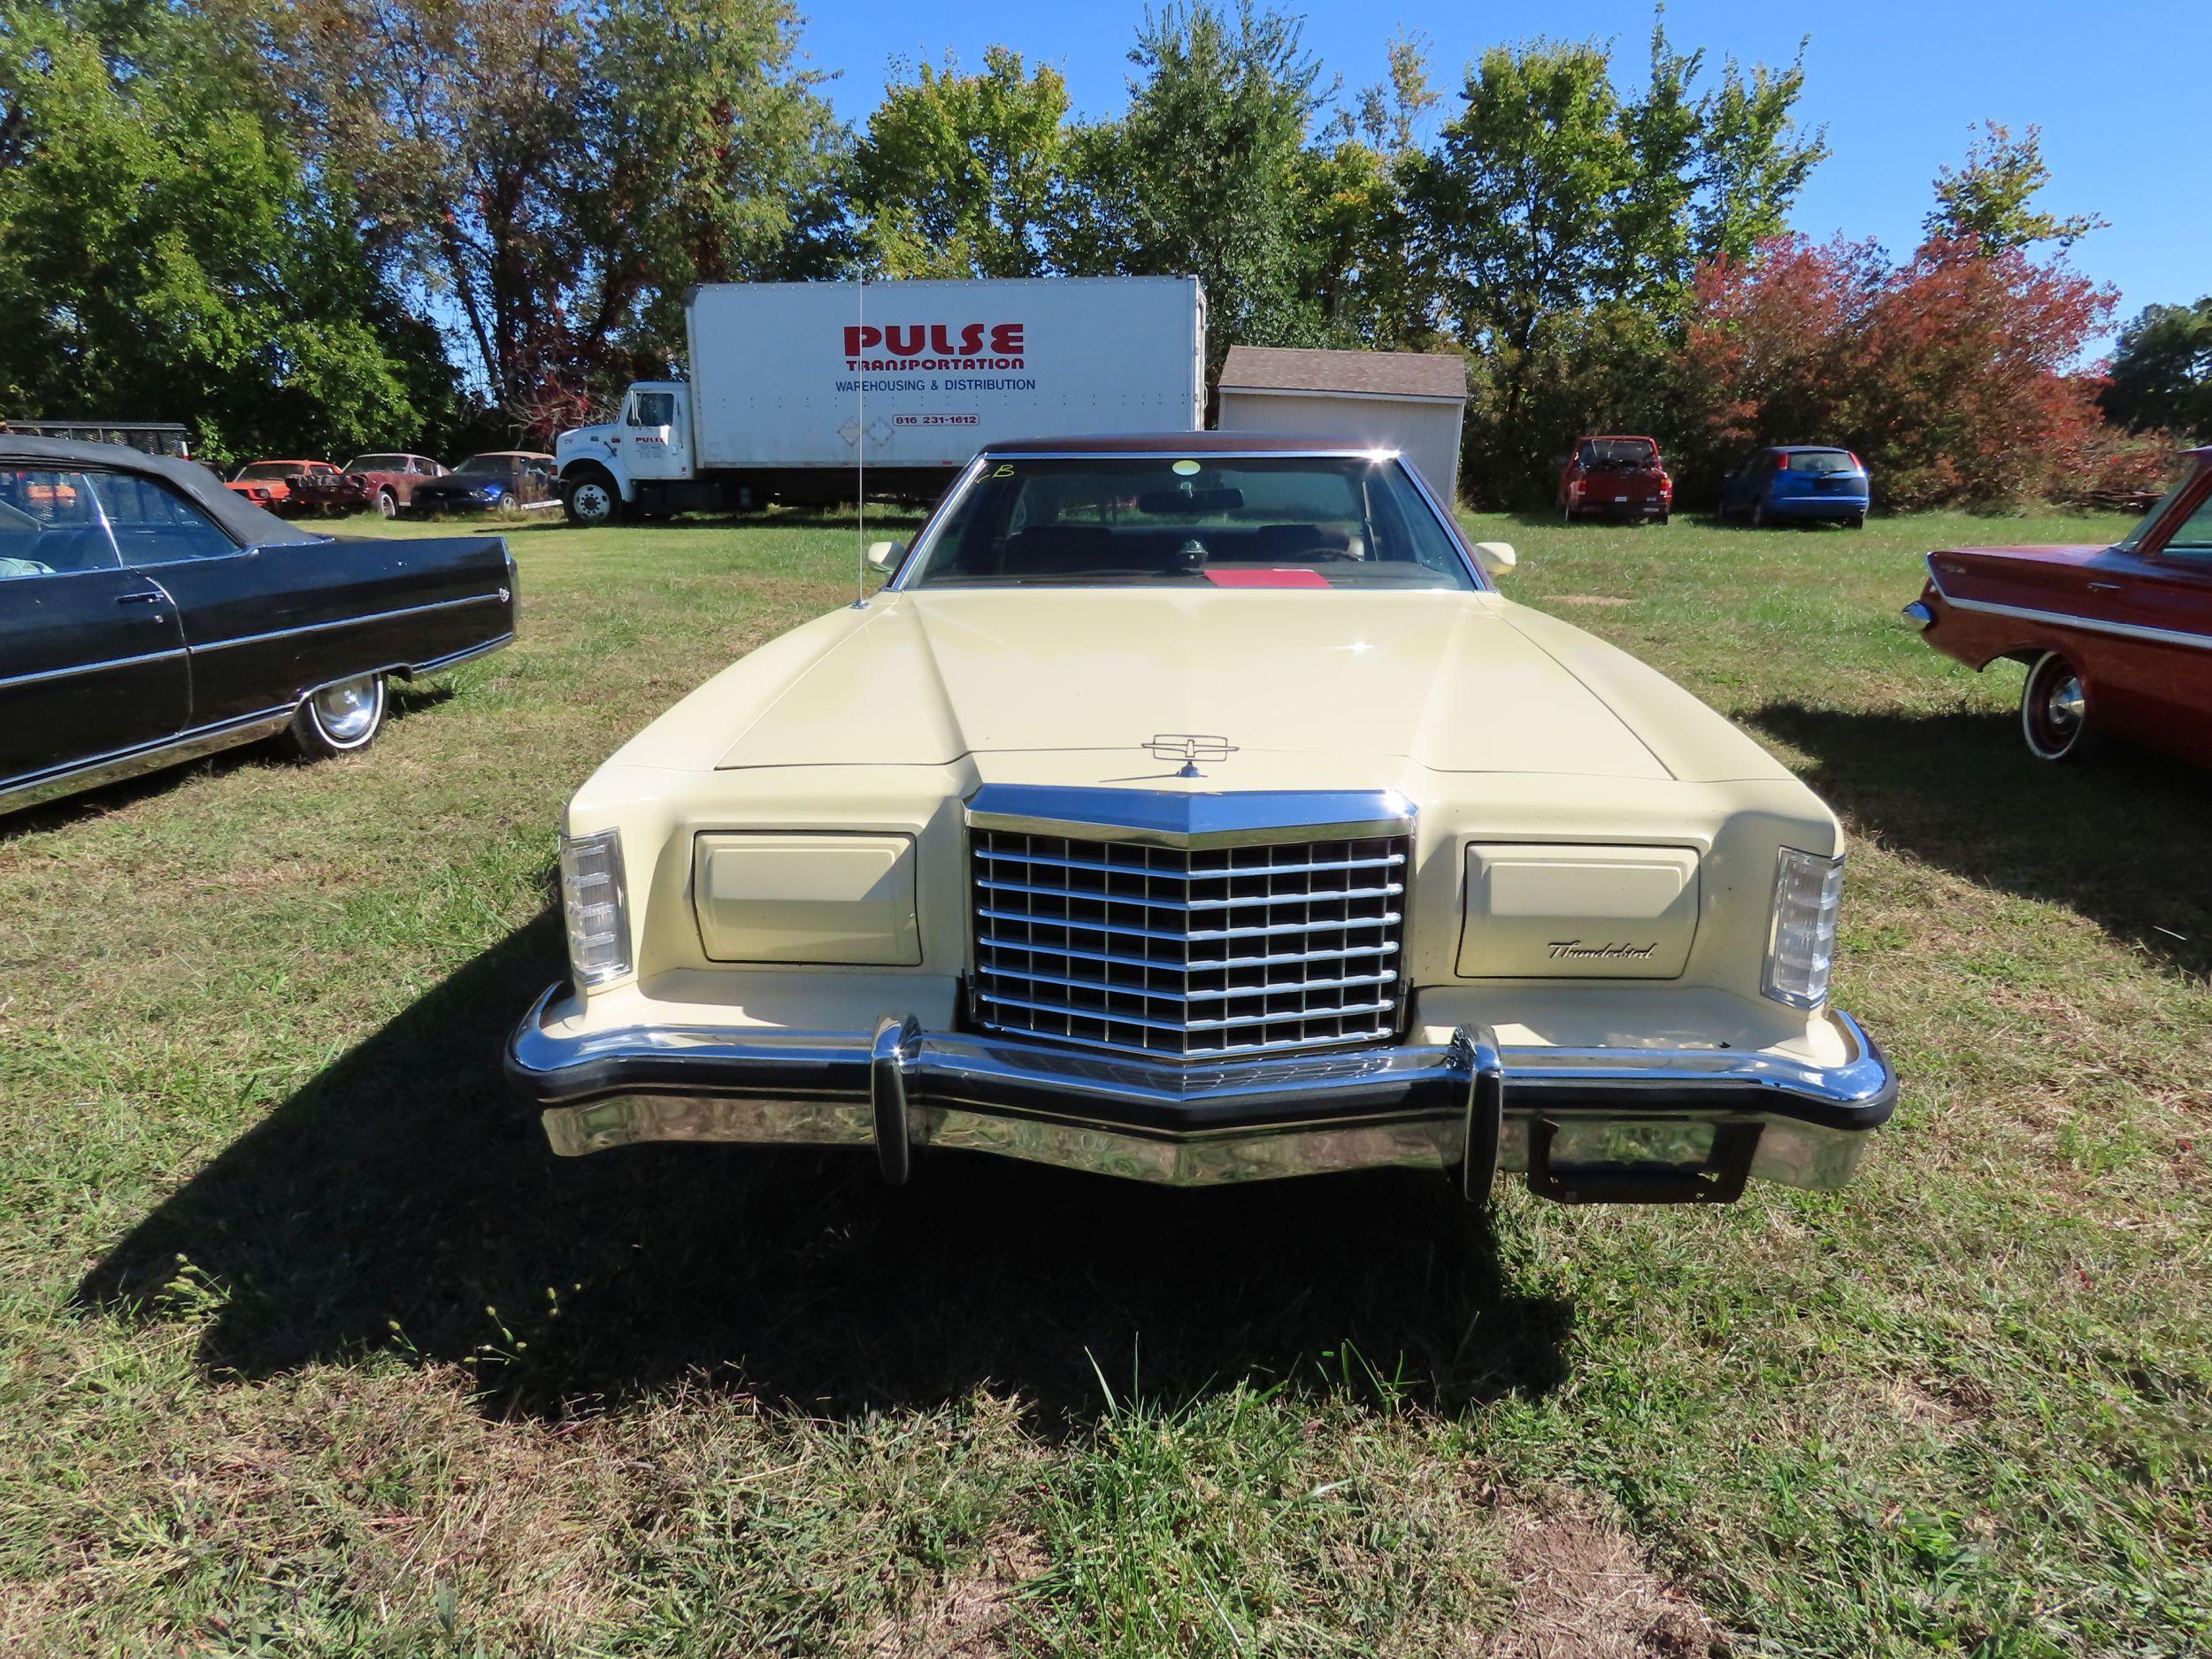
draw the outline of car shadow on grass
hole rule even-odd
[[[1484,1224],[1450,1207],[1441,1181],[1398,1171],[1178,1193],[956,1154],[923,1155],[909,1188],[884,1188],[867,1154],[701,1146],[638,1148],[575,1161],[551,1156],[534,1117],[511,1102],[500,1073],[500,1045],[521,1010],[561,968],[557,920],[549,915],[473,960],[307,1084],[115,1245],[78,1287],[79,1303],[124,1318],[205,1317],[201,1360],[211,1371],[255,1379],[317,1361],[352,1362],[379,1351],[475,1367],[488,1410],[555,1412],[697,1379],[824,1416],[959,1399],[980,1386],[1018,1393],[1048,1425],[1095,1419],[1102,1385],[1178,1404],[1238,1383],[1315,1388],[1350,1379],[1378,1399],[1448,1409],[1509,1394],[1541,1394],[1563,1379],[1571,1307],[1516,1288]]]
[[[60,798],[0,818],[0,843],[43,833],[63,830],[173,790],[190,777],[219,777],[244,768],[276,765],[304,767],[328,764],[326,760],[301,755],[288,733],[282,733],[179,764],[166,765]],[[457,690],[448,680],[394,680],[388,682],[388,726],[452,700]],[[365,753],[372,764],[379,749],[373,744]]]
[[[2094,921],[2117,940],[2184,973],[2212,973],[2212,901],[2200,873],[2212,865],[2212,788],[2204,772],[2147,752],[2115,749],[2078,764],[2054,766],[2034,761],[2024,750],[2016,718],[2000,714],[1857,712],[1778,702],[1747,715],[1747,723],[1811,758],[1800,775],[1834,808],[1891,848],[1994,889],[2064,906]]]

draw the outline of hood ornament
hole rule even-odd
[[[1200,761],[1220,762],[1237,750],[1225,737],[1207,734],[1162,733],[1154,735],[1143,745],[1155,758],[1162,760],[1180,760],[1185,763],[1176,775],[1184,779],[1202,777],[1198,766]]]

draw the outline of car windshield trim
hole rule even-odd
[[[982,452],[970,462],[928,516],[885,591],[1027,588],[1127,587],[1302,589],[1321,587],[1371,591],[1489,591],[1493,589],[1459,526],[1418,472],[1391,449],[1335,445],[1300,449],[1216,449],[1196,445],[1190,449],[1011,449]],[[930,568],[979,488],[1015,475],[1008,469],[1062,463],[1072,476],[1163,469],[1157,485],[1195,488],[1209,470],[1284,471],[1301,461],[1354,464],[1382,471],[1384,517],[1364,518],[1348,552],[1342,545],[1221,561],[1219,573],[1241,579],[1213,580],[1211,557],[1202,557],[1190,568],[1164,569],[1150,560],[1123,567],[982,573]],[[1148,530],[1155,538],[1180,530],[1235,534],[1256,528],[1261,518],[1281,516],[1262,506],[1249,523],[1224,518],[1244,507],[1240,491],[1217,488],[1215,496],[1188,515],[1146,511],[1139,502],[1124,503],[1133,517],[1110,526],[1102,520],[1083,526],[1102,534],[1116,527]],[[1404,549],[1373,534],[1384,521],[1392,522]],[[1357,580],[1328,581],[1332,572],[1357,573]]]
[[[2179,499],[2196,482],[2197,472],[2192,468],[2161,498],[2125,536],[2111,544],[2112,550],[2132,552],[2177,503]]]

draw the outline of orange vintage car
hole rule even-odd
[[[329,462],[294,459],[257,461],[242,467],[227,483],[227,488],[265,509],[281,511],[290,498],[292,482],[303,479],[336,476],[338,469]]]

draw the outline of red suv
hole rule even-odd
[[[1664,525],[1671,516],[1673,487],[1655,440],[1647,436],[1596,435],[1578,439],[1559,481],[1558,503],[1564,523],[1586,517],[1607,517],[1622,519],[1655,519]]]

